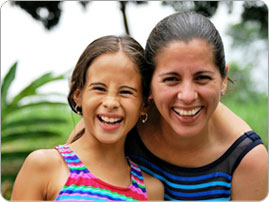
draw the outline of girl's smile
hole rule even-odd
[[[128,56],[121,52],[115,53],[106,53],[96,58],[91,64],[87,72],[86,84],[82,90],[78,90],[76,94],[77,104],[81,106],[86,128],[86,134],[88,133],[90,137],[93,137],[101,143],[115,143],[120,140],[124,140],[128,132],[135,124],[140,114],[142,107],[142,88],[141,77],[137,66],[130,60]]]

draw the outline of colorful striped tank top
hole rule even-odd
[[[54,201],[90,201],[88,200],[99,201],[110,200],[123,201],[147,200],[145,186],[140,168],[134,163],[128,159],[128,161],[131,167],[131,185],[127,188],[118,187],[107,183],[99,179],[92,174],[79,159],[76,154],[72,151],[68,145],[58,145],[54,148],[61,154],[65,161],[69,169],[69,176],[63,188],[58,195]]]

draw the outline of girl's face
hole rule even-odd
[[[85,122],[86,132],[93,136],[101,143],[114,143],[120,140],[124,140],[127,134],[136,123],[140,114],[142,107],[142,94],[141,77],[137,65],[132,62],[125,54],[121,52],[111,53],[104,54],[98,57],[93,61],[88,69],[86,83],[82,90],[77,90],[74,97],[77,105],[82,107],[83,117]]]
[[[156,66],[151,85],[151,94],[156,106],[161,114],[163,122],[174,131],[177,135],[189,137],[196,135],[206,129],[208,121],[215,110],[220,100],[221,90],[226,88],[227,78],[222,78],[219,71],[215,65],[212,49],[205,40],[198,39],[194,39],[187,43],[180,41],[174,41],[160,51],[156,57]]]

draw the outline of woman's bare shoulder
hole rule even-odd
[[[160,201],[164,200],[164,187],[161,181],[156,178],[153,177],[144,172],[142,172],[144,180],[144,181],[146,188],[148,200]]]

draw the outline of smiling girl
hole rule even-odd
[[[124,155],[124,145],[127,133],[133,128],[141,114],[146,114],[144,105],[149,93],[147,84],[144,80],[145,72],[144,68],[143,49],[136,41],[129,37],[106,36],[96,40],[87,47],[80,57],[72,75],[70,92],[68,98],[69,103],[72,109],[83,117],[85,124],[83,135],[76,141],[68,145],[59,145],[52,149],[35,151],[28,156],[16,179],[11,200],[66,200],[70,201],[87,200],[163,200],[163,187],[160,181],[142,172],[138,166]]]

